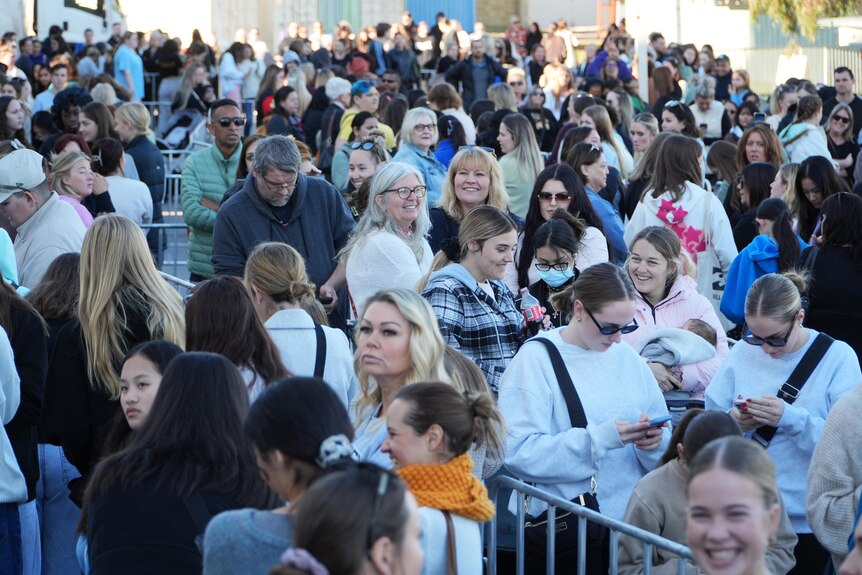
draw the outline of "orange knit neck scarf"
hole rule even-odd
[[[471,472],[473,463],[469,455],[465,453],[444,464],[429,465],[425,464],[408,465],[397,471],[398,475],[404,480],[420,506],[451,512],[475,521],[482,522],[488,521],[494,516],[495,508],[488,496],[487,489]]]

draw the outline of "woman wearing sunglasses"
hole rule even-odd
[[[533,340],[525,344],[512,360],[503,377],[499,397],[499,407],[507,427],[507,468],[517,476],[532,482],[541,489],[568,500],[597,488],[602,514],[622,520],[628,496],[640,478],[655,467],[670,437],[669,429],[650,425],[649,420],[668,414],[665,402],[647,365],[629,345],[619,345],[623,335],[639,329],[635,319],[637,294],[627,274],[612,263],[601,263],[584,270],[568,289],[551,297],[554,307],[573,315],[567,326],[541,333],[559,352],[582,405],[587,424],[587,428],[573,428],[566,402],[546,347]],[[532,498],[527,513],[534,518],[545,510],[545,504]],[[558,547],[556,560],[558,572],[568,558]],[[614,373],[613,393],[607,393],[607,373]],[[588,554],[588,566],[598,554]],[[514,497],[508,507],[514,512]]]
[[[725,332],[710,301],[697,291],[697,282],[689,275],[693,266],[689,258],[683,255],[679,238],[671,229],[661,226],[650,226],[635,235],[630,245],[630,253],[626,266],[628,274],[637,292],[635,317],[641,327],[637,332],[625,335],[622,339],[633,345],[661,328],[681,328],[688,320],[695,319],[706,321],[715,331],[717,336],[716,355],[709,359],[675,368],[656,362],[650,362],[649,366],[666,399],[702,400],[705,389],[727,355],[729,350]]]
[[[521,288],[530,286],[540,281],[542,275],[536,265],[540,263],[536,257],[535,239],[537,231],[554,217],[556,212],[562,209],[579,222],[581,230],[577,235],[576,249],[569,248],[572,265],[569,270],[556,270],[568,274],[576,269],[582,271],[591,265],[609,261],[608,243],[603,233],[604,227],[574,170],[565,164],[555,164],[541,171],[535,183],[523,231],[519,236],[514,265],[507,272],[505,282],[515,294]],[[560,278],[545,283],[553,290],[561,289],[565,282],[554,285]],[[560,317],[551,321],[558,326]]]
[[[387,163],[377,171],[371,182],[367,207],[341,254],[346,264],[346,276],[352,305],[355,311],[364,307],[367,299],[384,288],[400,288],[411,289],[430,270],[433,256],[426,237],[431,227],[425,202],[427,191],[422,176],[416,168],[409,164],[393,161]]]
[[[832,110],[825,126],[827,138],[827,144],[833,160],[837,163],[839,175],[843,178],[851,190],[854,184],[854,171],[859,148],[854,140],[853,134],[854,118],[853,111],[846,103],[838,102]]]
[[[795,550],[796,566],[790,574],[822,573],[829,556],[812,533],[806,514],[807,498],[806,479],[811,459],[829,411],[839,398],[856,387],[862,377],[856,355],[846,343],[835,340],[813,362],[816,366],[803,383],[788,387],[786,382],[818,337],[819,333],[802,325],[805,316],[800,295],[806,291],[805,279],[790,271],[782,275],[768,274],[755,281],[748,293],[745,305],[746,333],[742,341],[734,347],[706,390],[706,408],[727,411],[738,422],[744,433],[763,443],[775,464],[778,484],[790,519],[799,540]],[[771,438],[764,426],[777,428]]]

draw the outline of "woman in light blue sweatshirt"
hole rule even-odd
[[[670,428],[650,427],[649,420],[668,414],[661,391],[646,362],[628,345],[614,345],[621,342],[620,332],[630,332],[638,327],[634,319],[636,293],[627,274],[613,264],[601,263],[585,269],[570,288],[557,294],[551,301],[555,308],[573,313],[568,326],[540,333],[540,337],[550,340],[560,353],[582,404],[587,422],[587,428],[573,428],[562,392],[545,346],[530,340],[521,348],[504,373],[499,398],[499,407],[506,422],[506,467],[522,480],[533,483],[540,489],[568,500],[589,490],[594,478],[602,513],[621,521],[628,497],[638,480],[655,467],[670,438]],[[529,516],[540,515],[547,506],[532,498],[528,511]],[[514,512],[515,497],[509,503]],[[561,557],[558,553],[557,563],[560,570]]]
[[[800,291],[804,291],[804,282],[796,275],[767,274],[756,280],[747,294],[744,318],[749,329],[742,342],[735,346],[706,389],[706,409],[721,409],[729,412],[749,437],[761,426],[772,426],[778,429],[766,447],[775,464],[778,484],[790,519],[799,540],[795,550],[796,569],[790,573],[822,573],[829,556],[813,535],[806,516],[806,479],[811,458],[829,411],[839,398],[857,386],[862,378],[856,355],[846,343],[837,340],[832,342],[791,406],[778,396],[778,392],[817,338],[818,332],[802,327],[805,312],[802,308]]]
[[[21,569],[21,532],[18,505],[27,500],[27,487],[22,473],[18,465],[4,426],[9,423],[17,412],[20,401],[20,381],[14,363],[12,348],[5,330],[0,327],[0,416],[3,426],[0,426],[0,572],[6,573]]]

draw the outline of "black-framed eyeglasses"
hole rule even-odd
[[[221,127],[228,127],[232,123],[236,126],[244,126],[246,123],[246,116],[238,116],[236,117],[223,117],[218,119],[217,122]]]
[[[270,192],[287,191],[293,190],[296,185],[297,181],[296,177],[292,182],[287,182],[275,183],[268,181],[264,176],[263,181]]]
[[[360,141],[356,142],[352,142],[349,149],[354,150],[361,149],[366,151],[370,151],[375,149],[375,142],[371,141]]]
[[[639,326],[634,318],[630,324],[621,327],[611,326],[601,326],[590,311],[584,308],[585,311],[592,320],[602,335],[613,335],[620,331],[623,334],[631,333],[640,327]]]
[[[741,338],[748,344],[760,347],[765,344],[771,347],[785,347],[794,327],[794,322],[791,320],[791,325],[783,337],[774,337],[762,338],[753,334],[749,331]]]
[[[496,158],[496,153],[494,148],[482,146],[474,145],[465,145],[458,148],[458,152],[463,150],[478,149],[486,152],[490,154]]]
[[[537,196],[540,201],[549,201],[556,200],[557,203],[571,201],[571,194],[567,192],[554,193],[542,191],[537,193]]]
[[[542,263],[537,263],[533,265],[537,270],[546,272],[551,270],[562,271],[571,268],[572,262],[570,261],[560,261],[552,264]],[[575,267],[574,271],[576,278],[578,274],[578,271]]]
[[[524,82],[520,80],[516,80],[514,81],[510,81],[507,83],[511,86],[520,86],[524,85]]]
[[[540,91],[535,91],[530,94],[533,96],[539,96],[543,98],[545,98],[545,96],[544,92]]]
[[[408,199],[411,194],[415,194],[417,198],[421,198],[425,196],[427,192],[427,187],[422,185],[414,187],[416,188],[401,187],[394,189],[388,189],[383,191],[382,193],[396,193],[402,199]]]
[[[414,125],[414,130],[419,131],[432,131],[436,128],[437,124],[435,123],[431,123],[429,124],[418,124]]]

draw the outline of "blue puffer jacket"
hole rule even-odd
[[[759,277],[771,273],[779,273],[778,264],[779,248],[777,243],[767,235],[758,235],[733,261],[727,275],[725,289],[720,306],[721,312],[731,321],[738,325],[745,322],[744,312],[745,302],[748,290]],[[803,241],[799,240],[801,250],[808,246]]]

